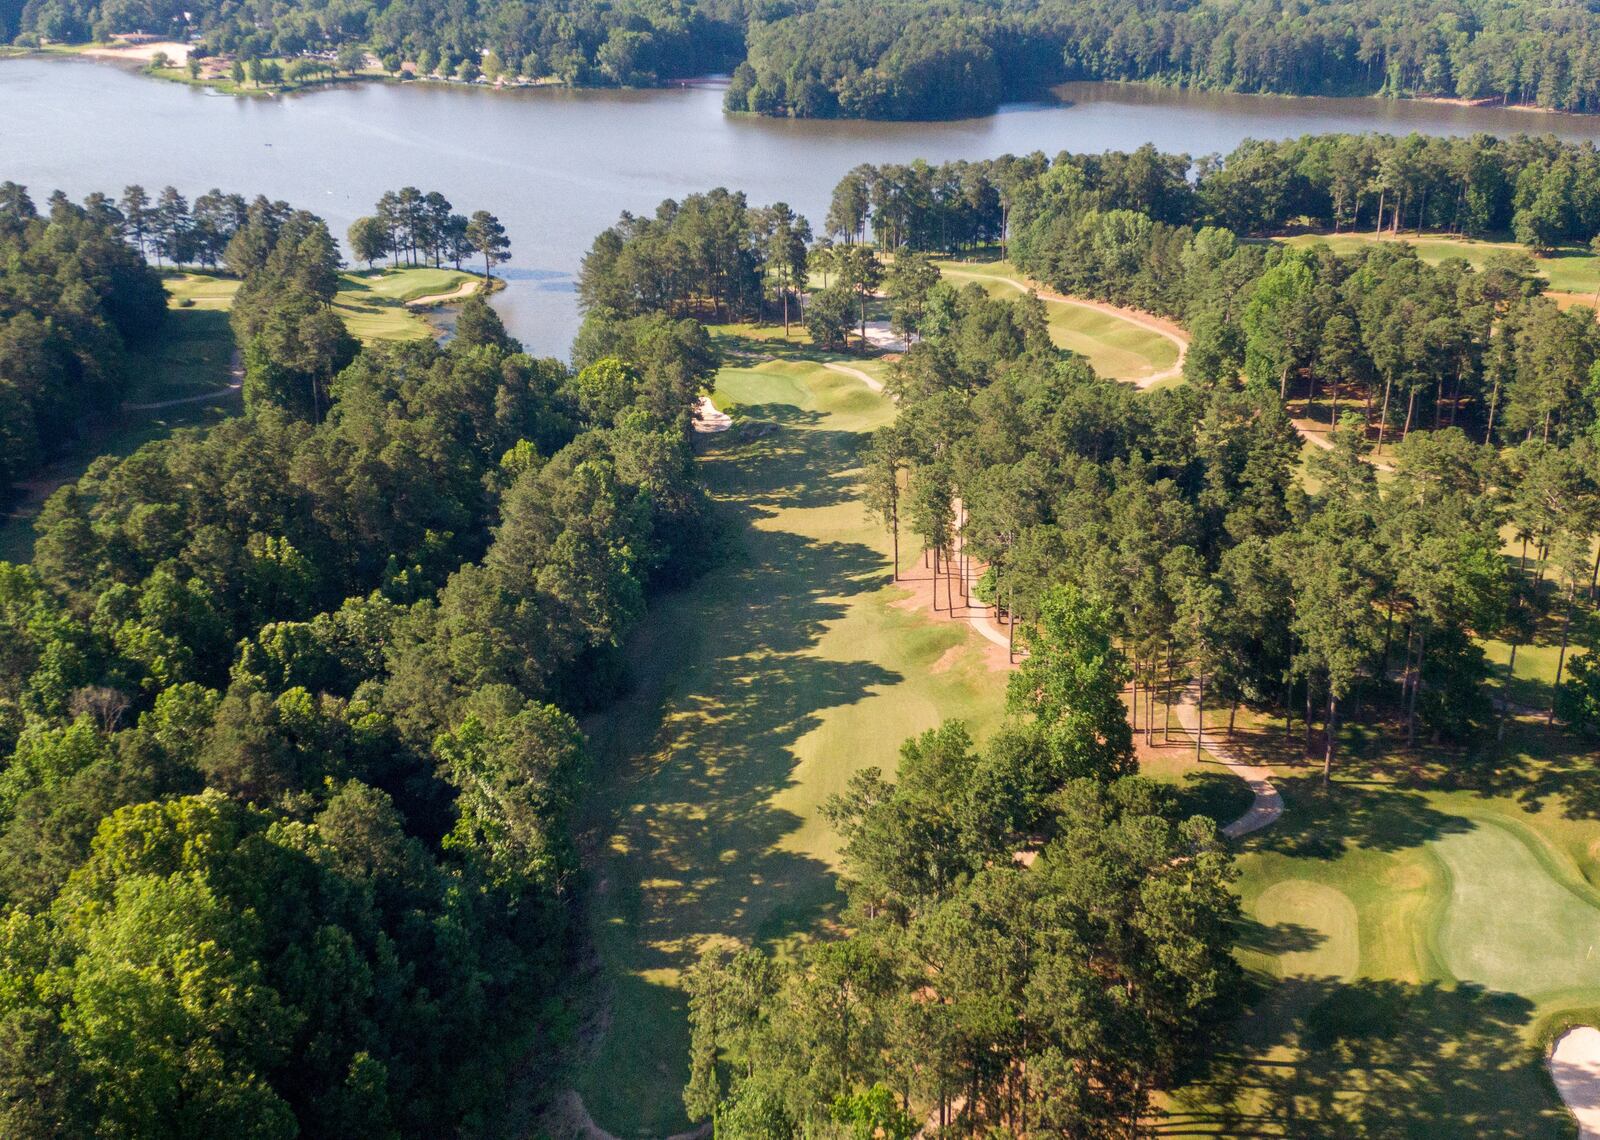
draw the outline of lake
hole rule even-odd
[[[573,279],[589,242],[624,210],[651,212],[661,199],[721,185],[745,191],[755,205],[784,199],[820,227],[834,183],[857,164],[985,158],[1007,153],[1127,150],[1146,143],[1196,156],[1230,150],[1244,138],[1368,130],[1441,134],[1551,132],[1567,139],[1600,139],[1600,118],[1414,102],[1209,94],[1111,84],[1067,84],[1054,102],[1008,106],[993,116],[942,124],[772,120],[725,116],[715,85],[644,91],[486,90],[440,85],[355,84],[278,98],[239,99],[148,79],[114,64],[75,60],[0,60],[0,178],[25,183],[40,201],[57,187],[78,198],[95,189],[113,193],[136,181],[152,192],[170,182],[191,198],[211,187],[284,199],[322,215],[339,235],[385,191],[409,184],[442,191],[462,213],[487,208],[504,220],[515,243],[507,288],[495,301],[509,328],[535,353],[565,356],[579,323]]]

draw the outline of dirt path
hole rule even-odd
[[[621,1140],[599,1126],[591,1117],[580,1095],[574,1090],[569,1090],[552,1106],[543,1123],[555,1140]],[[708,1122],[697,1128],[673,1135],[665,1140],[701,1140],[712,1135],[712,1124]]]
[[[1177,348],[1177,361],[1168,368],[1133,382],[1140,389],[1181,376],[1190,338],[1188,333],[1176,323],[1153,314],[1104,302],[1084,299],[1056,293],[1012,277],[942,267],[941,273],[977,280],[991,280],[1003,282],[1024,293],[1032,292],[1046,302],[1088,309],[1114,316],[1162,336]]]
[[[466,298],[477,292],[483,282],[476,279],[460,282],[456,289],[447,292],[427,295],[405,302],[407,308],[424,308]]]
[[[1556,1088],[1578,1124],[1580,1140],[1600,1140],[1600,1029],[1590,1026],[1578,1026],[1568,1030],[1557,1039],[1548,1058],[1549,1071]]]

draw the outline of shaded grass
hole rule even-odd
[[[164,275],[163,283],[169,295],[167,323],[156,342],[130,352],[128,361],[130,382],[126,400],[130,403],[150,403],[219,391],[228,385],[235,346],[227,314],[239,281],[201,274],[173,273]]]
[[[687,1025],[678,976],[704,946],[734,940],[779,948],[808,936],[841,902],[834,879],[838,840],[817,813],[821,802],[864,766],[894,769],[902,740],[949,717],[966,717],[981,735],[1000,716],[1003,678],[987,669],[979,636],[961,624],[933,621],[903,604],[909,591],[890,582],[887,535],[865,517],[854,486],[866,434],[892,417],[892,406],[853,379],[805,362],[779,360],[723,370],[714,399],[737,420],[734,428],[703,443],[702,472],[714,500],[721,536],[716,566],[690,590],[659,601],[629,648],[634,692],[615,709],[587,725],[597,766],[586,840],[591,875],[592,929],[602,963],[608,1026],[578,1086],[594,1119],[621,1137],[663,1135],[687,1126],[679,1097],[687,1072]]]
[[[1139,743],[1138,748],[1140,774],[1173,787],[1177,792],[1180,809],[1184,816],[1204,815],[1216,822],[1219,828],[1238,818],[1248,810],[1253,800],[1253,795],[1243,780],[1224,768],[1206,752],[1206,764],[1196,765],[1192,745],[1178,743],[1170,747],[1148,748]]]

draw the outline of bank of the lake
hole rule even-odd
[[[283,97],[238,99],[176,84],[157,83],[118,65],[77,58],[0,60],[0,176],[28,184],[41,196],[58,187],[76,196],[139,182],[152,189],[171,183],[191,197],[212,187],[270,195],[321,213],[339,233],[386,191],[409,183],[440,190],[461,209],[491,208],[506,223],[516,245],[497,304],[512,332],[537,353],[565,355],[578,324],[574,276],[591,239],[623,210],[650,211],[660,199],[720,185],[745,191],[754,202],[785,200],[819,226],[838,177],[859,163],[976,159],[1011,153],[1131,149],[1144,143],[1197,155],[1228,151],[1244,138],[1362,130],[1440,134],[1550,132],[1569,139],[1600,138],[1600,118],[1411,101],[1227,95],[1118,84],[1070,84],[1058,89],[1058,102],[1009,106],[994,116],[954,122],[887,123],[767,119],[723,114],[720,89],[702,86],[640,91],[544,89],[495,91],[431,84],[346,84]]]

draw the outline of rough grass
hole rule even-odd
[[[706,440],[701,466],[722,528],[715,566],[688,591],[657,601],[629,651],[635,690],[620,706],[588,726],[596,759],[590,850],[593,931],[600,951],[608,1024],[578,1085],[595,1120],[620,1137],[660,1136],[687,1127],[679,1097],[687,1071],[687,1022],[678,976],[704,946],[733,939],[782,948],[814,930],[841,902],[834,882],[838,841],[817,810],[855,771],[874,764],[892,772],[902,740],[949,717],[966,718],[981,735],[1001,709],[1001,676],[987,669],[980,636],[963,625],[934,621],[904,604],[909,591],[890,582],[889,537],[864,516],[854,485],[866,434],[892,417],[892,405],[856,380],[800,360],[772,360],[722,372],[714,399],[737,420],[734,429]]]
[[[1584,749],[1535,725],[1522,724],[1499,753],[1423,769],[1391,754],[1350,762],[1326,794],[1315,775],[1284,773],[1285,816],[1241,846],[1239,889],[1245,913],[1238,954],[1253,982],[1247,1006],[1212,1066],[1169,1099],[1162,1135],[1571,1136],[1572,1124],[1544,1073],[1543,1050],[1557,1029],[1600,1008],[1600,894],[1592,885],[1600,868],[1600,779]],[[1355,731],[1346,743],[1359,749],[1363,735]]]
[[[1045,300],[1051,335],[1056,345],[1084,356],[1100,375],[1117,380],[1136,381],[1171,368],[1177,359],[1177,347],[1163,336],[1117,316],[1099,310]],[[1001,277],[1022,278],[1008,262],[977,263],[941,262],[941,272],[958,285],[977,280],[992,296],[1014,299],[1023,293]]]

